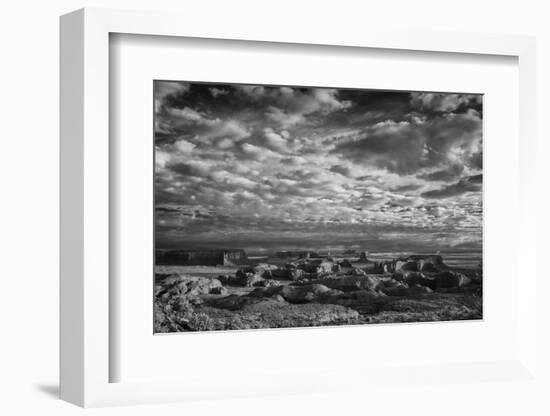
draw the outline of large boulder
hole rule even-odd
[[[273,278],[280,279],[292,280],[295,281],[300,279],[304,277],[304,272],[302,269],[294,268],[288,268],[284,267],[286,268],[280,268],[271,271]]]
[[[248,274],[247,276],[243,277],[238,280],[239,286],[246,287],[253,287],[258,284],[264,280],[263,278],[255,274]]]
[[[261,279],[263,280],[258,281],[253,284],[254,287],[277,287],[281,285],[281,283],[277,280],[265,279]]]
[[[293,286],[284,286],[264,288],[256,288],[246,296],[256,298],[260,298],[276,296],[282,296],[287,302],[299,304],[322,300],[324,297],[335,296],[342,294],[343,292],[331,289],[321,284],[307,284],[309,285]]]
[[[410,272],[436,273],[442,271],[449,269],[443,262],[441,255],[412,255],[405,258],[399,258],[394,263],[394,271],[403,273]]]
[[[264,279],[271,279],[273,278],[272,271],[278,269],[278,266],[273,265],[265,263],[260,263],[257,265],[252,269],[254,273],[255,274],[263,278]]]
[[[391,278],[385,278],[381,279],[381,281],[386,288],[391,287],[401,286],[404,284],[402,280],[398,280]]]
[[[402,284],[397,286],[391,287],[387,287],[382,290],[385,295],[392,296],[406,296],[420,294],[429,293],[433,291],[428,287],[416,284],[409,286],[405,284]]]
[[[429,282],[423,274],[419,272],[410,272],[403,274],[403,281],[408,285],[413,285],[417,284],[427,286]]]
[[[352,273],[350,273],[354,276],[367,276],[367,274],[364,270],[356,268],[353,268]]]
[[[251,267],[247,266],[248,267],[241,268],[237,270],[236,275],[237,278],[244,278],[248,276],[248,275],[252,275],[256,274],[255,270]]]
[[[333,290],[321,284],[309,284],[311,285],[295,286],[287,286],[281,287],[277,294],[279,294],[287,301],[291,303],[305,303],[314,301],[324,296],[334,296],[343,292]]]
[[[209,293],[211,294],[220,295],[228,295],[229,292],[228,291],[225,287],[221,286],[219,286],[211,289]]]
[[[306,261],[298,263],[297,267],[302,270],[306,273],[311,274],[315,274],[320,275],[333,273],[335,267],[334,263],[325,259],[311,259]],[[335,268],[338,269],[338,267]]]
[[[398,260],[396,263],[395,269],[396,271],[409,272],[415,272],[419,271],[419,266],[417,262],[415,261],[404,261]]]
[[[376,292],[385,287],[380,278],[368,275],[366,276],[342,276],[342,277],[318,279],[315,282],[326,286],[330,288],[344,291],[367,290]]]
[[[250,268],[246,268],[242,269],[238,269],[235,276],[224,275],[226,276],[219,276],[220,281],[225,285],[231,286],[244,287],[252,287],[258,282],[264,280],[261,276],[257,274]]]

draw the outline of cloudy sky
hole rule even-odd
[[[244,248],[251,251],[297,248],[326,249],[353,248],[371,251],[420,251],[462,249],[481,250],[482,193],[482,97],[478,95],[235,85],[155,81],[155,155],[156,231],[158,248]]]

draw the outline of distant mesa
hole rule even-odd
[[[244,250],[240,249],[213,249],[209,250],[156,250],[156,265],[204,265],[208,266],[227,265],[236,265],[245,263],[249,260]]]
[[[370,262],[367,257],[367,252],[363,251],[360,253],[359,260],[357,261],[362,262]]]

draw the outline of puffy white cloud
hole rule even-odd
[[[163,100],[166,96],[176,94],[181,94],[185,93],[189,91],[190,85],[188,82],[176,82],[164,81],[155,83],[155,97],[160,100]]]
[[[217,147],[221,149],[228,149],[233,147],[234,145],[234,141],[228,138],[224,138],[217,143]]]
[[[338,93],[336,89],[318,88],[313,90],[313,95],[320,104],[323,112],[327,112],[336,111],[348,108],[352,105],[351,101],[347,100],[343,101],[338,100],[336,97]]]
[[[263,161],[269,158],[274,158],[279,159],[281,156],[277,153],[263,147],[248,143],[244,143],[241,147],[244,153],[253,159]]]
[[[272,128],[265,128],[263,132],[264,134],[266,145],[273,150],[282,153],[286,152],[288,148],[288,141],[283,136],[276,133],[274,131]]]
[[[181,153],[188,155],[192,153],[196,146],[196,145],[183,139],[179,140],[175,143],[175,145],[176,149]]]
[[[269,106],[265,114],[268,120],[272,121],[279,124],[282,128],[286,129],[291,128],[304,121],[304,116],[301,114],[294,114],[284,111],[277,107]]]
[[[460,106],[470,104],[471,102],[477,104],[481,103],[481,96],[479,95],[456,94],[444,93],[430,93],[419,92],[411,94],[411,104],[416,108],[420,110],[429,110],[445,112],[452,112],[458,109]]]
[[[173,108],[167,111],[170,121],[169,126],[181,134],[186,133],[201,136],[202,139],[231,138],[239,140],[249,136],[249,131],[242,124],[235,120],[223,120],[219,118],[210,118],[206,115],[187,107],[181,109]]]

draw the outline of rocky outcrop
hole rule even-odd
[[[220,281],[225,285],[229,286],[246,287],[253,287],[255,284],[264,280],[259,274],[255,272],[253,268],[249,267],[238,269],[234,276],[227,275],[219,277]]]
[[[384,286],[380,279],[374,276],[354,276],[332,277],[314,280],[314,283],[321,284],[333,289],[344,291],[367,290],[374,292],[376,292],[384,288]]]
[[[254,273],[265,279],[269,279],[273,278],[272,272],[278,269],[278,266],[265,263],[260,263],[255,266],[252,269]]]
[[[329,296],[336,296],[342,294],[343,292],[331,289],[321,284],[307,284],[309,285],[295,286],[284,286],[265,288],[257,288],[247,296],[255,298],[262,298],[276,296],[281,296],[285,301],[298,304],[312,302],[318,302]]]
[[[401,257],[397,259],[389,261],[384,261],[376,262],[373,268],[377,273],[392,273],[396,272],[398,273],[413,272],[436,273],[450,269],[443,261],[442,255],[412,255],[411,256]]]
[[[279,268],[270,272],[273,278],[289,280],[295,281],[303,278],[304,274],[304,270],[299,269],[292,265],[288,265],[284,268]]]
[[[411,286],[404,284],[392,287],[386,287],[381,291],[385,294],[389,296],[407,296],[421,294],[426,293],[430,293],[433,291],[428,287],[416,284]]]
[[[295,265],[297,269],[303,270],[305,273],[318,275],[327,274],[331,273],[335,271],[335,265],[334,263],[324,259],[311,259],[304,261],[300,262]]]
[[[410,286],[415,285],[425,286],[432,290],[454,288],[458,288],[469,284],[473,281],[469,277],[456,271],[448,270],[431,274],[425,274],[421,272],[405,272],[401,271],[397,272],[392,275],[393,279],[398,281],[402,281]]]
[[[259,281],[258,281],[253,284],[254,287],[276,287],[281,286],[281,283],[277,280],[267,279],[263,279]]]
[[[222,283],[218,279],[185,275],[181,274],[156,274],[155,279],[155,294],[157,297],[168,296],[186,296],[190,297],[208,294],[213,290],[218,290],[222,287]]]
[[[225,287],[221,286],[222,287],[215,287],[211,289],[209,293],[211,294],[220,295],[228,295],[229,292],[228,291]]]
[[[481,317],[481,272],[475,273],[446,266],[440,256],[408,256],[391,261],[378,263],[322,258],[301,258],[287,261],[283,267],[267,263],[240,266],[233,275],[223,275],[213,278],[175,274],[157,273],[155,279],[155,332],[288,327],[368,322],[389,322],[422,320],[475,319]],[[188,268],[210,274],[212,269]],[[169,267],[157,270],[183,270]],[[381,265],[387,268],[379,272]]]
[[[445,271],[438,274],[434,277],[435,285],[436,288],[448,288],[461,287],[467,285],[471,283],[471,279],[464,274],[453,271]]]

